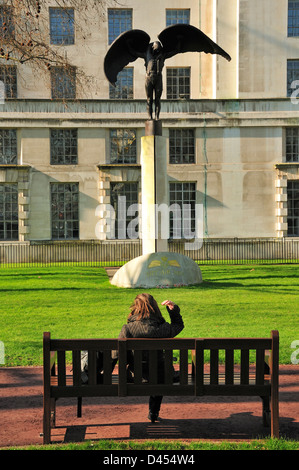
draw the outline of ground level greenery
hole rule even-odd
[[[191,442],[159,440],[154,440],[142,442],[136,441],[122,441],[104,440],[96,442],[90,441],[78,444],[77,443],[63,444],[52,444],[44,446],[31,446],[19,448],[10,448],[10,450],[73,450],[118,451],[148,451],[160,451],[167,454],[167,451],[177,451],[179,456],[179,451],[185,451],[216,450],[220,451],[229,450],[240,451],[244,450],[249,451],[266,450],[270,451],[287,450],[299,450],[299,443],[295,441],[283,439],[274,439],[270,438],[268,439],[254,440],[246,442],[234,442],[224,441],[218,442],[196,441]]]
[[[121,327],[126,321],[130,306],[134,298],[143,289],[121,289],[111,285],[103,267],[47,267],[24,268],[0,268],[0,340],[5,350],[5,366],[42,365],[42,335],[44,331],[50,331],[53,338],[110,338],[117,337]],[[180,306],[185,327],[178,337],[269,337],[271,330],[278,329],[280,336],[280,364],[291,364],[292,343],[299,339],[298,315],[299,273],[299,265],[252,265],[248,266],[220,265],[201,266],[203,281],[202,285],[169,289],[149,289],[160,305],[164,299],[171,299]],[[167,310],[161,306],[162,314],[168,319]]]

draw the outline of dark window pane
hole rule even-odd
[[[171,164],[190,163],[195,163],[195,155],[194,132],[192,129],[169,129],[169,150],[170,162]]]
[[[1,182],[0,187],[0,240],[11,241],[18,241],[18,183],[8,183],[2,184]]]
[[[132,29],[132,9],[108,9],[108,40],[110,45],[121,33]]]
[[[77,129],[52,129],[50,137],[51,147],[51,164],[78,164],[77,134]]]
[[[299,36],[299,1],[297,0],[289,0],[288,3],[288,36],[290,37],[294,37]]]
[[[188,9],[167,9],[166,12],[166,26],[169,26],[175,24],[189,24],[190,22],[190,10]]]
[[[288,181],[287,188],[287,194],[288,216],[287,220],[288,224],[288,236],[299,237],[299,181],[296,180],[292,181]]]
[[[137,159],[136,140],[136,131],[129,129],[114,129],[110,131],[110,159],[111,163],[121,163],[125,164],[136,163]]]
[[[170,238],[178,239],[183,238],[190,238],[190,233],[195,231],[195,226],[196,222],[195,218],[196,188],[196,184],[192,182],[177,182],[173,183],[170,183],[170,208],[177,208],[175,212],[170,211]]]
[[[167,99],[190,99],[190,68],[168,68],[167,71],[166,83],[167,95]]]
[[[79,212],[78,207],[79,183],[51,183],[51,206],[52,228],[52,239],[79,239]]]
[[[119,73],[117,78],[116,87],[110,86],[109,91],[109,95],[110,99],[122,99],[126,100],[129,99],[133,99],[133,68],[125,68]]]
[[[17,164],[17,133],[16,129],[0,129],[0,164]]]
[[[70,45],[74,44],[75,40],[74,25],[74,10],[71,8],[50,8],[50,40],[51,44],[59,45],[63,44],[66,45]]]
[[[138,204],[138,182],[132,182],[128,183],[126,182],[121,182],[117,183],[110,183],[111,204],[115,211],[115,239],[138,238],[138,224],[133,228],[132,226],[132,233],[128,230],[130,222],[138,215],[128,215],[128,208],[134,204]]]
[[[76,71],[74,67],[52,67],[51,70],[51,85],[52,99],[76,99]]]

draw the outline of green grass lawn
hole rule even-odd
[[[37,268],[1,268],[0,273],[0,339],[5,345],[5,366],[30,365],[42,365],[42,333],[49,330],[53,338],[100,337],[105,338],[116,337],[125,322],[135,295],[143,290],[121,289],[110,285],[104,268],[86,267],[63,267]],[[215,337],[246,336],[250,337],[269,336],[272,329],[278,329],[280,334],[280,363],[289,364],[292,351],[290,346],[293,340],[299,340],[299,286],[299,265],[265,265],[247,266],[212,265],[201,267],[204,281],[200,286],[171,289],[151,289],[147,291],[153,294],[159,303],[168,298],[180,305],[186,328],[180,333],[179,337]],[[161,307],[162,312],[168,320],[166,308]]]

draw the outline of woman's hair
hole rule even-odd
[[[134,302],[130,307],[131,311],[129,318],[133,315],[137,315],[137,320],[144,319],[151,317],[155,317],[158,319],[162,320],[163,317],[156,301],[151,294],[143,293],[136,296]]]

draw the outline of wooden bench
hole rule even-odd
[[[263,422],[265,426],[271,426],[271,437],[279,437],[278,371],[279,367],[279,331],[272,331],[270,338],[194,338],[150,339],[51,339],[50,333],[44,333],[43,344],[44,365],[43,370],[44,394],[43,437],[44,443],[51,443],[51,428],[55,426],[55,403],[59,397],[77,397],[78,401],[77,416],[81,416],[82,398],[108,396],[118,397],[159,395],[168,396],[258,396],[262,398],[263,410]],[[81,378],[81,351],[88,351],[88,382],[83,384]],[[158,383],[157,370],[157,361],[158,351],[163,351],[165,371],[162,383]],[[127,379],[127,351],[134,351],[134,376],[132,381]],[[102,354],[103,362],[103,372],[101,383],[97,383],[96,357],[99,350]],[[146,382],[142,376],[142,351],[148,351],[148,369],[149,375]],[[179,373],[179,381],[173,382],[174,353],[179,357],[175,367]],[[112,350],[118,350],[118,366],[112,371]],[[72,361],[71,370],[67,365],[67,355],[69,353]],[[234,364],[237,355],[239,355],[238,365]],[[224,363],[220,366],[220,353]]]

